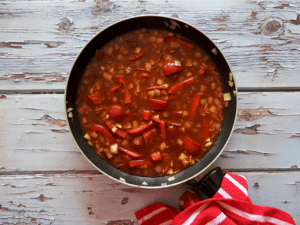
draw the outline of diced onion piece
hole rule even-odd
[[[227,93],[223,94],[223,96],[225,101],[230,101],[231,100],[231,96],[230,93]]]
[[[183,117],[188,116],[188,111],[184,110],[183,113]]]
[[[173,176],[168,178],[167,177],[168,181],[172,181],[175,180],[175,177]]]
[[[183,153],[181,153],[178,159],[182,161],[190,159],[189,158],[189,156]]]
[[[134,52],[137,54],[139,54],[141,52],[141,48],[139,47],[137,47]]]
[[[163,80],[162,79],[158,79],[157,82],[157,84],[162,85],[163,84]]]
[[[186,62],[186,66],[189,67],[193,66],[192,59],[187,59]],[[175,60],[175,62],[176,62],[176,61]],[[176,63],[175,64],[176,66]]]
[[[233,87],[233,81],[228,81],[229,86],[232,87]]]
[[[150,70],[152,66],[151,65],[151,64],[147,62],[145,65],[145,68]]]
[[[236,91],[234,89],[233,94],[235,97],[236,95]]]
[[[113,157],[112,153],[106,148],[103,150],[106,155],[107,158],[110,159]]]
[[[74,109],[70,107],[71,108],[68,108],[67,112],[70,112]]]
[[[162,169],[163,168],[159,165],[156,165],[154,168],[154,169],[157,173],[161,173]]]
[[[174,64],[176,65],[174,66],[181,66],[181,62],[179,60],[175,60]]]
[[[90,140],[91,139],[89,134],[87,132],[84,136],[84,137],[86,140]]]
[[[217,108],[215,106],[211,106],[209,109],[211,113],[212,112],[213,114],[217,113]]]
[[[110,152],[113,154],[118,154],[118,144],[116,143],[110,146]]]
[[[213,54],[217,55],[217,50],[218,49],[214,48],[211,50]]]
[[[116,124],[114,125],[118,128],[122,128],[122,125],[120,124]]]
[[[171,175],[175,174],[174,173],[173,168],[172,168],[168,169],[168,171],[166,173],[166,174]]]
[[[163,151],[164,150],[168,148],[168,147],[165,142],[162,142],[159,147],[161,151],[162,150]]]
[[[205,147],[208,147],[212,145],[212,142],[209,142],[205,144]]]
[[[73,118],[73,113],[71,112],[69,112],[68,115],[69,118]]]
[[[112,126],[114,127],[110,130],[114,133],[117,131],[117,127],[116,126]]]
[[[177,142],[181,147],[183,143],[183,142],[179,137],[177,140]]]
[[[105,72],[104,71],[103,76],[106,80],[111,81],[112,80],[112,76],[109,74]]]

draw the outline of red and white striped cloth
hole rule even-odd
[[[180,199],[180,206],[183,211],[158,203],[148,206],[140,210],[135,213],[137,220],[138,218],[139,225],[202,225],[232,225],[241,224],[246,225],[250,224],[269,225],[273,224],[280,225],[290,225],[295,223],[292,217],[287,213],[276,208],[259,206],[253,204],[248,196],[248,189],[246,177],[244,176],[225,173],[221,186],[217,193],[212,198],[201,201],[195,193],[188,191],[183,194]]]

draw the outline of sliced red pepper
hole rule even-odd
[[[150,69],[141,68],[137,68],[138,71],[149,73],[153,74],[155,72],[150,70]]]
[[[174,110],[176,111],[171,111],[172,114],[176,116],[181,116],[182,118],[183,114],[183,111],[181,110]]]
[[[132,102],[131,95],[127,84],[123,76],[118,76],[114,78],[119,82],[119,83],[123,85],[124,89],[124,103],[127,104],[131,104]]]
[[[159,151],[155,152],[150,154],[152,155],[150,155],[152,160],[155,162],[158,162],[162,160],[161,153],[162,152]]]
[[[154,128],[150,130],[143,134],[143,137],[146,144],[148,144],[150,139],[157,134],[157,130]]]
[[[180,43],[184,45],[190,49],[194,49],[195,45],[186,40],[181,38],[179,39],[175,36],[171,36],[167,37],[163,40],[166,42],[173,41],[177,41],[178,39]]]
[[[132,135],[136,135],[136,136],[140,135],[153,128],[154,126],[153,122],[151,121],[147,122],[149,123],[140,126],[136,128],[132,128],[127,130],[127,132],[131,134]]]
[[[148,110],[142,110],[142,118],[147,121],[150,120],[150,111]]]
[[[164,74],[164,76],[168,76],[175,73],[182,71],[184,68],[180,62],[180,65],[177,65],[177,61],[179,62],[181,61],[175,60],[171,60],[164,64],[164,65],[162,69]]]
[[[147,88],[146,87],[146,91],[153,90],[168,90],[168,87],[164,86],[152,86]]]
[[[129,162],[129,166],[131,167],[144,166],[153,164],[150,162],[152,161],[147,160],[134,160]]]
[[[105,53],[101,53],[97,56],[97,60],[100,61],[104,59],[106,55]]]
[[[146,73],[142,73],[138,76],[145,78],[150,78],[150,75]]]
[[[194,83],[194,78],[192,77],[190,78],[189,78],[178,83],[177,83],[168,90],[169,95],[170,94],[174,94],[178,91],[182,89],[184,86],[185,85],[190,85]]]
[[[150,104],[150,108],[153,110],[161,110],[165,109],[168,105],[168,102],[163,100],[151,99],[149,100]]]
[[[120,137],[124,139],[128,138],[127,137],[127,134],[124,132],[118,129],[114,132],[114,133]],[[107,119],[104,121],[107,127],[111,130],[114,128],[112,127],[115,127],[109,119]]]
[[[194,49],[195,45],[184,39],[180,39],[180,43],[184,45],[190,49]]]
[[[123,107],[124,106],[122,106],[118,104],[113,104],[109,106],[107,110],[108,113],[112,118],[113,119],[117,122],[121,120],[124,116],[125,115],[125,111]]]
[[[206,139],[208,138],[209,134],[209,123],[206,117],[203,117],[203,130],[198,133],[197,135],[197,139],[207,140]]]
[[[191,122],[194,118],[196,114],[196,111],[200,101],[200,98],[205,94],[201,93],[199,93],[195,95],[192,99],[190,104],[188,117],[190,121],[191,119]]]
[[[111,141],[109,142],[115,143],[116,141],[115,139],[109,131],[105,129],[102,125],[95,125],[91,127],[90,126],[90,130],[95,132],[99,132],[105,136]]]
[[[129,61],[133,61],[143,56],[145,54],[143,53],[139,53],[141,54],[137,54],[127,57],[126,59]]]
[[[86,96],[95,104],[93,105],[98,105],[102,103],[104,100],[104,99],[100,92],[97,92],[93,94]]]
[[[108,92],[108,96],[110,96],[116,92],[121,88],[122,84],[115,86],[111,88],[109,94]]]
[[[140,158],[142,155],[132,150],[126,148],[120,147],[119,146],[119,150],[124,153],[126,154],[132,158]]]
[[[162,141],[166,142],[167,138],[166,137],[166,127],[165,122],[161,120],[160,123],[160,127],[161,137]]]
[[[173,41],[177,41],[179,39],[175,36],[169,36],[165,38],[164,41],[167,42]]]
[[[205,75],[206,77],[206,71],[204,70],[199,70],[199,72],[198,72],[200,76],[204,77]]]
[[[186,134],[181,134],[182,142],[183,140],[183,145],[184,149],[185,149],[192,155],[198,155],[200,153],[201,149],[201,145],[199,144],[191,138],[185,135]]]

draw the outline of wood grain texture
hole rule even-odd
[[[2,107],[0,117],[0,149],[2,153],[0,163],[2,172],[22,171],[75,170],[90,170],[94,169],[84,158],[74,143],[65,121],[63,98],[63,94],[42,94],[32,95],[17,94],[13,95],[5,95],[0,100]],[[216,164],[225,169],[288,169],[300,167],[300,154],[299,150],[300,142],[300,106],[294,102],[300,102],[300,92],[246,92],[239,94],[239,114],[233,134],[227,146]]]
[[[126,220],[128,224],[138,224],[135,217],[134,212],[150,204],[159,202],[165,204],[178,208],[180,196],[187,190],[188,186],[185,184],[169,188],[150,190],[134,188],[116,182],[104,175],[98,174],[71,174],[66,173],[62,174],[11,175],[0,176],[0,224],[50,224],[54,225],[63,224],[98,224],[102,225],[117,224],[115,221],[122,221]],[[300,187],[300,172],[286,172],[282,173],[241,173],[248,177],[249,196],[254,204],[275,207],[285,211],[292,215],[297,224],[300,220],[300,213],[299,208],[300,200],[298,192]]]
[[[0,83],[0,90],[4,91],[49,90],[63,91],[68,74],[74,60],[82,48],[95,34],[109,25],[122,19],[134,16],[150,14],[172,16],[183,20],[200,29],[215,41],[225,54],[233,69],[240,90],[263,88],[298,89],[300,83],[298,61],[300,55],[298,46],[300,29],[296,14],[300,14],[299,1],[290,0],[283,3],[276,0],[265,1],[235,0],[224,2],[220,0],[210,2],[190,0],[184,4],[178,0],[169,1],[161,0],[149,1],[102,0],[94,1],[89,0],[85,1],[1,1],[0,13],[1,17],[0,36],[0,58],[1,62]]]

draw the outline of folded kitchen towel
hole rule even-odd
[[[280,225],[286,225],[295,224],[293,218],[287,213],[281,210],[275,208],[256,205],[253,204],[248,196],[248,187],[246,177],[244,176],[227,173],[226,172],[220,187],[216,194],[212,198],[205,200],[201,200],[195,192],[188,191],[183,194],[180,199],[180,204],[181,212],[173,207],[158,203],[150,205],[140,210],[135,213],[137,220],[138,218],[139,225],[201,225],[205,224],[214,225],[229,225],[238,224],[249,225],[256,224],[269,225],[273,224]]]

